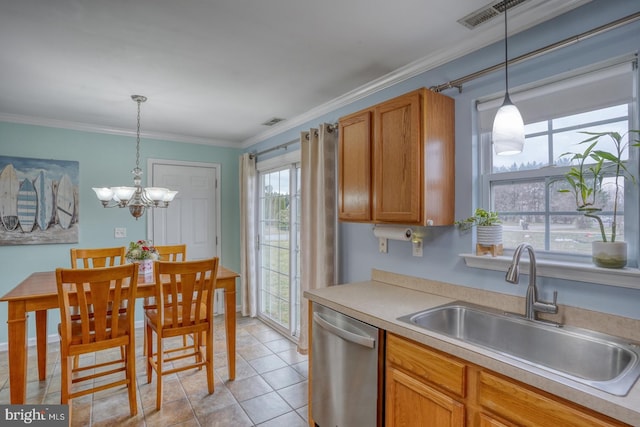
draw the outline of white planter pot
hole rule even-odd
[[[477,226],[477,243],[484,246],[497,245],[502,244],[502,238],[503,234],[502,229],[502,225],[493,225],[489,226]]]
[[[608,242],[594,241],[592,244],[592,259],[594,264],[599,267],[610,268],[622,268],[626,266],[627,262],[627,242]]]

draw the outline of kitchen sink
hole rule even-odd
[[[608,393],[622,396],[626,395],[640,375],[640,346],[622,339],[593,331],[565,326],[554,326],[538,321],[527,320],[519,316],[464,302],[458,301],[401,317],[398,320],[410,323],[425,329],[490,350],[560,376],[566,379],[590,386]]]

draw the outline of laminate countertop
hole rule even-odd
[[[371,280],[306,291],[303,295],[308,299],[385,330],[413,340],[494,371],[634,426],[640,426],[640,381],[636,382],[628,394],[624,397],[612,395],[578,383],[568,384],[563,380],[534,367],[488,350],[397,320],[399,317],[459,300],[517,313],[524,313],[524,298],[385,272],[374,269]],[[619,336],[622,331],[631,335],[623,337],[640,343],[640,321],[561,305],[557,316],[544,316],[565,324]]]

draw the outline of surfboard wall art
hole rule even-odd
[[[0,245],[78,243],[79,213],[79,162],[71,161],[0,156]]]

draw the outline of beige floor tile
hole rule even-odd
[[[272,371],[267,372],[262,375],[265,381],[270,385],[276,390],[278,390],[303,381],[304,379],[298,372],[289,366],[285,366],[285,367]]]
[[[140,327],[136,332],[136,372],[138,416],[130,417],[127,390],[122,386],[73,399],[71,403],[71,427],[80,426],[99,427],[112,425],[161,427],[178,426],[186,427],[207,426],[231,427],[256,426],[298,427],[304,425],[307,418],[308,370],[307,357],[297,353],[293,344],[269,326],[254,318],[237,318],[236,381],[229,381],[223,316],[217,316],[214,323],[215,335],[214,352],[215,378],[213,395],[207,392],[206,370],[187,370],[163,377],[163,405],[160,411],[155,410],[157,378],[153,373],[151,384],[146,381],[146,357],[142,353],[143,333]],[[59,348],[58,343],[48,343],[47,379],[39,382],[35,347],[28,348],[28,365],[27,404],[58,404],[61,395]],[[10,400],[7,351],[0,354],[0,404],[8,404]],[[81,356],[81,365],[120,357],[118,349]],[[74,386],[74,390],[90,387],[94,383],[105,382],[106,377]],[[174,348],[181,344],[181,340],[167,340],[165,348]]]
[[[259,424],[277,417],[291,411],[292,409],[277,393],[273,392],[239,403],[246,412],[250,418],[255,424]]]

